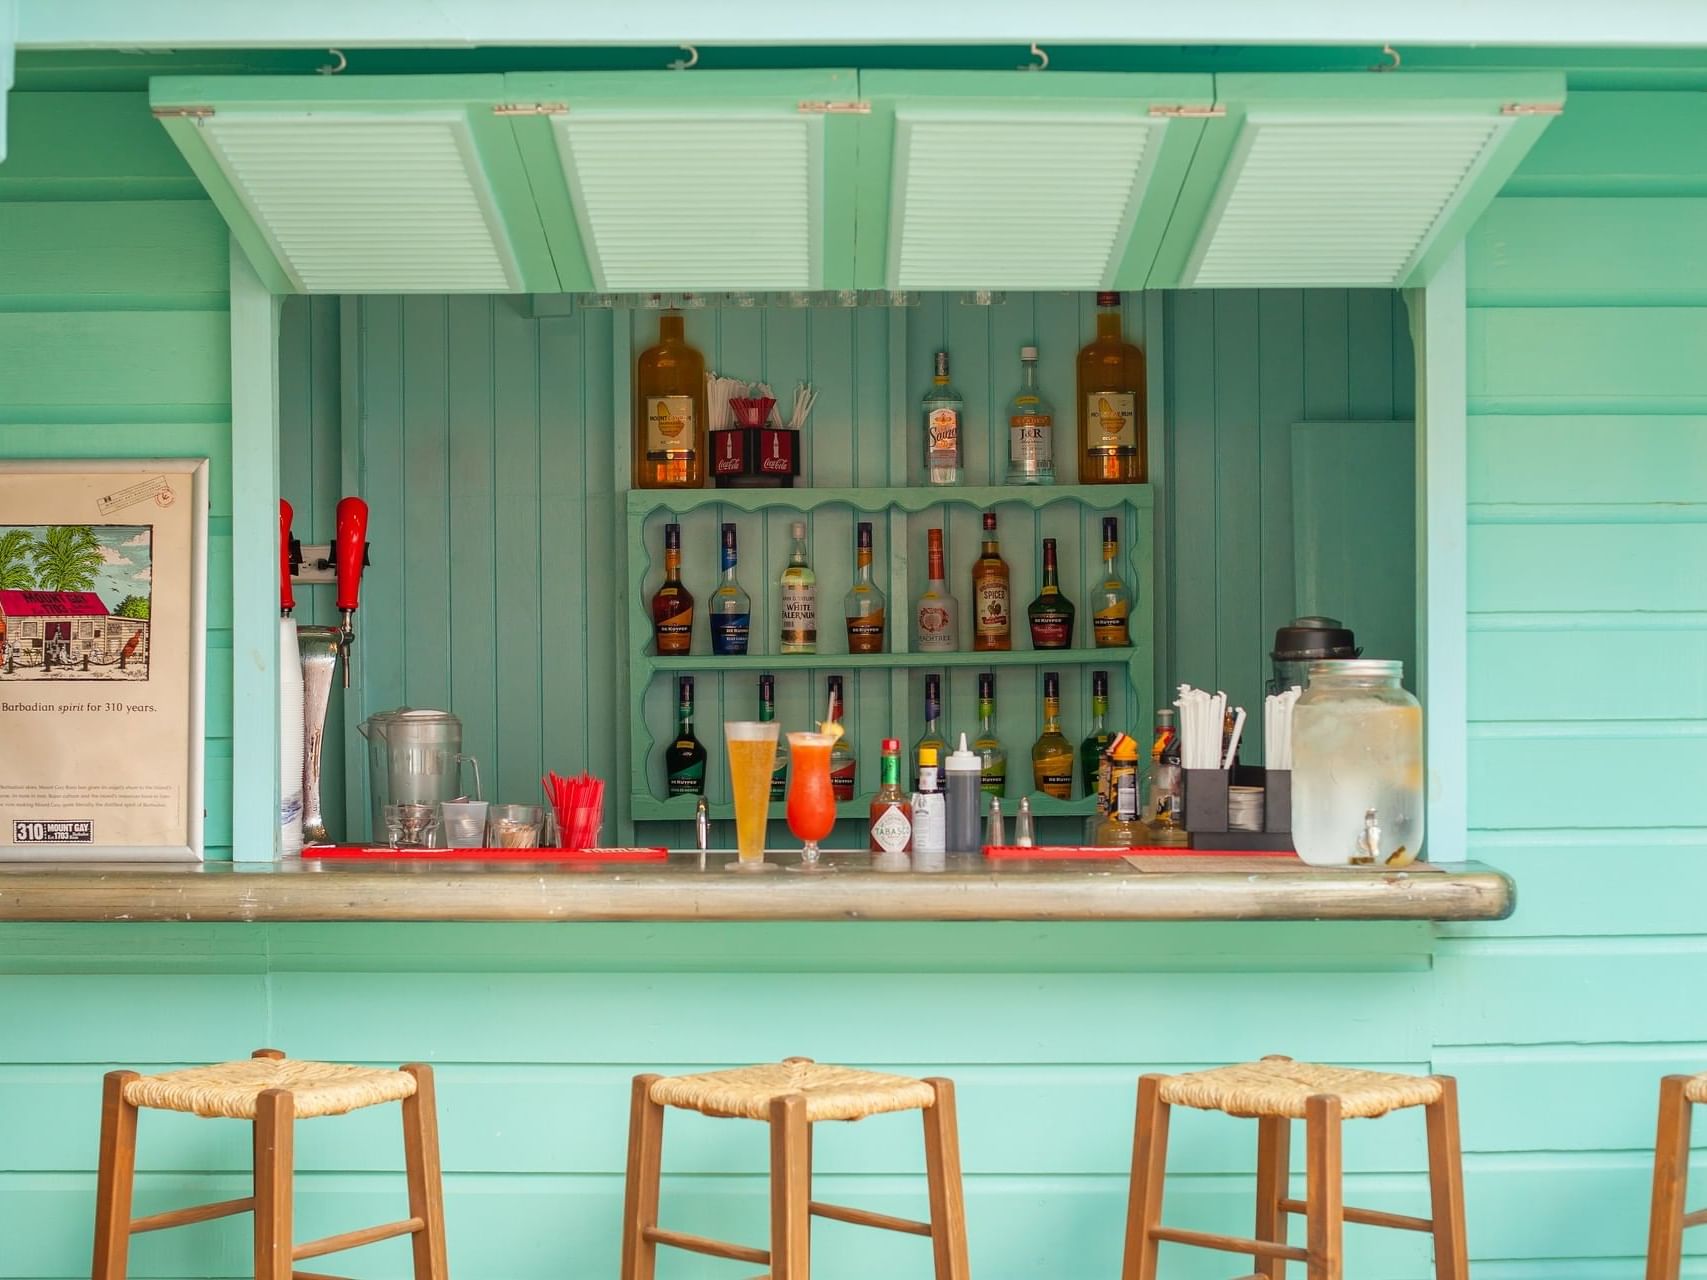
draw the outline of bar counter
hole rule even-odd
[[[1508,916],[1516,905],[1513,882],[1500,871],[1477,863],[1439,864],[1431,870],[1330,869],[1228,870],[1207,859],[1189,869],[1139,870],[1124,860],[988,862],[979,856],[950,856],[940,871],[882,870],[864,853],[827,853],[833,870],[820,874],[730,874],[722,869],[733,853],[673,853],[666,863],[634,864],[283,861],[277,864],[0,863],[0,922],[667,921],[1104,921],[1498,920]],[[789,853],[770,855],[787,865],[798,858]]]

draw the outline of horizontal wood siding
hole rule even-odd
[[[1445,928],[1435,963],[1435,1066],[1460,1075],[1470,1172],[1470,1238],[1479,1277],[1640,1277],[1659,1076],[1707,1069],[1703,1024],[1679,998],[1707,973],[1702,901],[1707,815],[1700,784],[1707,762],[1707,366],[1707,223],[1699,128],[1706,119],[1700,94],[1573,92],[1568,106],[1470,237],[1469,640],[1472,851],[1518,877],[1518,911],[1508,923]],[[1707,1239],[1686,1237],[1686,1274],[1704,1274]]]
[[[178,154],[148,113],[145,93],[14,93],[11,102],[9,158],[0,167],[0,458],[96,459],[159,456],[210,457],[207,677],[206,850],[209,859],[230,858],[232,720],[230,402],[227,230]]]

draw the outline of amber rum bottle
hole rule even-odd
[[[973,649],[979,651],[1005,651],[1011,648],[1011,605],[1008,567],[1000,552],[994,512],[984,512],[983,517],[983,539],[981,555],[972,568],[974,611]]]
[[[704,487],[708,446],[704,356],[685,341],[682,315],[667,311],[660,316],[659,343],[640,354],[635,377],[635,484],[637,488],[697,488]]]
[[[1077,406],[1080,483],[1145,483],[1147,476],[1146,367],[1143,352],[1122,337],[1119,292],[1097,293],[1097,336],[1079,352],[1077,364]]]
[[[690,652],[692,639],[694,598],[681,581],[680,525],[672,523],[665,526],[664,580],[653,597],[651,604],[657,653],[661,655],[684,655]]]

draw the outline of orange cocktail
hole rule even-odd
[[[780,725],[773,722],[732,721],[725,724],[725,740],[736,825],[738,856],[736,869],[764,869],[764,847],[774,762]]]
[[[830,835],[836,820],[836,805],[830,777],[830,753],[838,734],[797,732],[788,734],[790,758],[786,813],[789,830],[804,843],[801,866],[789,869],[817,870],[819,855],[818,842]]]

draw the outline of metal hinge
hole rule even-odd
[[[1221,106],[1208,106],[1178,105],[1168,106],[1152,105],[1147,112],[1153,117],[1199,119],[1222,118],[1226,117],[1226,108]]]
[[[570,111],[569,104],[562,102],[542,102],[540,103],[507,103],[494,105],[492,109],[494,115],[503,116],[538,116],[566,114]]]
[[[1500,109],[1503,116],[1555,116],[1563,113],[1564,108],[1562,103],[1507,103]]]
[[[152,114],[156,119],[177,118],[205,118],[214,116],[214,108],[206,106],[188,106],[184,107],[157,107],[152,109]]]
[[[861,101],[802,101],[797,104],[797,110],[802,113],[825,114],[870,114],[871,106],[869,102]]]

